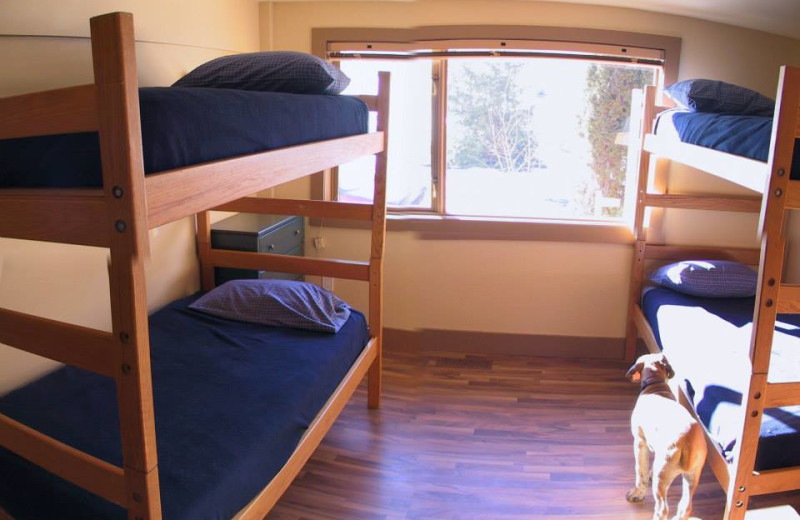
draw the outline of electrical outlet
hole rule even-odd
[[[320,250],[325,248],[326,246],[325,238],[321,236],[318,236],[313,238],[313,244],[315,249]]]
[[[325,289],[329,291],[333,291],[334,289],[334,279],[329,277],[322,277],[321,280],[321,284],[323,289]]]

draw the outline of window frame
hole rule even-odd
[[[677,81],[681,43],[681,39],[676,37],[597,29],[532,26],[438,26],[405,29],[355,28],[312,28],[312,50],[314,54],[335,62],[359,51],[371,53],[369,59],[396,59],[398,50],[415,57],[431,58],[434,91],[431,96],[432,108],[432,209],[389,208],[388,230],[419,232],[422,238],[441,239],[470,239],[535,240],[614,243],[632,243],[630,222],[586,219],[510,218],[484,216],[478,217],[450,215],[445,213],[446,129],[443,123],[446,112],[447,62],[440,49],[462,49],[458,56],[490,56],[500,54],[514,56],[553,56],[609,62],[636,62],[629,58],[631,49],[645,60],[660,55],[658,81],[667,84]],[[312,198],[329,199],[337,193],[337,169],[312,177]],[[352,227],[344,222],[326,221],[325,226]],[[583,53],[580,57],[565,53],[571,46]],[[469,51],[477,47],[489,50]],[[349,48],[351,53],[342,53]]]

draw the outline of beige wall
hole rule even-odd
[[[632,246],[583,243],[488,241],[426,241],[411,233],[390,233],[387,241],[385,326],[404,329],[428,328],[571,336],[622,337]],[[800,65],[800,41],[698,20],[629,9],[525,1],[491,0],[422,0],[411,2],[292,2],[261,5],[262,36],[269,33],[268,43],[262,38],[263,49],[310,51],[312,27],[408,27],[428,25],[495,24],[582,27],[658,34],[683,38],[679,78],[710,77],[744,85],[774,96],[780,64]],[[683,243],[713,242],[739,246],[754,245],[755,222],[752,216],[731,215],[711,217],[693,212],[667,214],[668,238]],[[309,242],[307,253],[333,255],[340,253],[366,258],[366,234],[354,230],[311,229],[307,236],[325,235],[328,248],[317,253]],[[731,189],[699,172],[676,171],[669,185],[675,191],[687,190],[699,174],[701,190],[713,191]],[[354,283],[336,281],[335,290],[361,308],[365,305],[365,291]],[[279,196],[307,196],[308,182],[300,182],[278,189]],[[706,231],[696,224],[702,219]]]
[[[0,69],[6,72],[0,76],[0,96],[92,82],[88,19],[92,16],[113,11],[128,11],[134,14],[140,84],[144,86],[169,85],[186,72],[205,61],[228,53],[256,51],[259,47],[258,6],[256,0],[127,0],[32,0],[0,2]],[[110,331],[110,318],[107,267],[108,251],[103,249],[0,239],[0,307]],[[151,231],[151,256],[147,264],[148,306],[153,309],[198,289],[197,263],[195,258],[193,221],[185,219]],[[55,367],[54,363],[0,344],[0,394]]]

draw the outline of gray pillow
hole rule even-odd
[[[350,81],[348,77],[336,67],[319,57],[305,53],[289,51],[275,51],[238,54],[215,59],[199,66],[174,83],[172,87],[200,87],[308,94],[339,94],[346,88]]]
[[[666,265],[659,268],[650,274],[649,278],[654,284],[669,288],[682,293],[695,296],[724,298],[737,297],[751,297],[755,295],[758,275],[756,271],[743,264],[732,261],[708,260],[691,260]]]
[[[336,334],[348,319],[351,311],[349,305],[332,293],[310,283],[284,280],[231,280],[208,292],[190,305],[192,309],[223,318],[273,326],[281,326]]]
[[[768,117],[773,117],[775,104],[773,100],[755,91],[736,85],[716,80],[702,79],[693,79],[679,82],[665,88],[665,92],[677,103],[688,110],[696,112],[723,113],[739,115],[750,115]]]

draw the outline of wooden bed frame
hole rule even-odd
[[[642,129],[637,145],[640,151],[639,175],[634,230],[635,244],[630,287],[630,301],[626,337],[626,357],[630,362],[635,357],[638,331],[651,353],[661,351],[639,304],[642,295],[645,261],[670,261],[690,259],[727,259],[760,266],[750,350],[752,367],[747,395],[743,397],[744,422],[732,463],[727,463],[716,443],[707,435],[710,467],[727,494],[724,520],[743,520],[751,496],[782,492],[800,488],[800,467],[756,472],[754,466],[763,409],[800,404],[800,382],[775,384],[767,381],[776,313],[800,313],[800,286],[782,283],[787,211],[800,208],[800,182],[789,179],[795,137],[800,136],[800,68],[781,67],[769,160],[764,163],[689,144],[668,141],[651,132],[656,114],[664,109],[655,105],[656,89],[650,86],[645,90]],[[645,218],[645,208],[651,208],[649,230],[660,224],[660,212],[665,208],[673,208],[760,213],[760,249],[705,248],[663,244],[648,239]],[[678,162],[704,171],[757,192],[757,197],[674,195],[665,193],[665,177],[670,161]],[[694,414],[683,392],[680,400]]]
[[[386,214],[386,157],[388,118],[389,75],[381,72],[378,96],[361,96],[372,111],[378,111],[378,132],[317,142],[175,169],[144,177],[132,15],[117,13],[91,18],[91,38],[95,80],[93,84],[0,99],[0,139],[90,131],[99,131],[104,189],[0,189],[0,237],[56,242],[110,248],[109,275],[113,332],[106,332],[0,309],[0,343],[115,378],[117,389],[124,467],[116,467],[0,415],[0,445],[59,476],[126,508],[131,520],[161,519],[161,511],[151,377],[144,261],[149,252],[149,230],[175,220],[196,215],[198,248],[204,290],[213,287],[213,267],[219,265],[363,280],[369,283],[369,343],[307,430],[289,460],[265,489],[237,514],[236,519],[262,518],[273,506],[314,451],[367,372],[369,408],[379,407],[381,387],[382,277]],[[355,219],[372,222],[371,254],[368,262],[340,261],[210,249],[209,210],[237,211]],[[256,192],[327,169],[367,154],[377,154],[373,205],[315,201],[283,200],[247,197]]]

